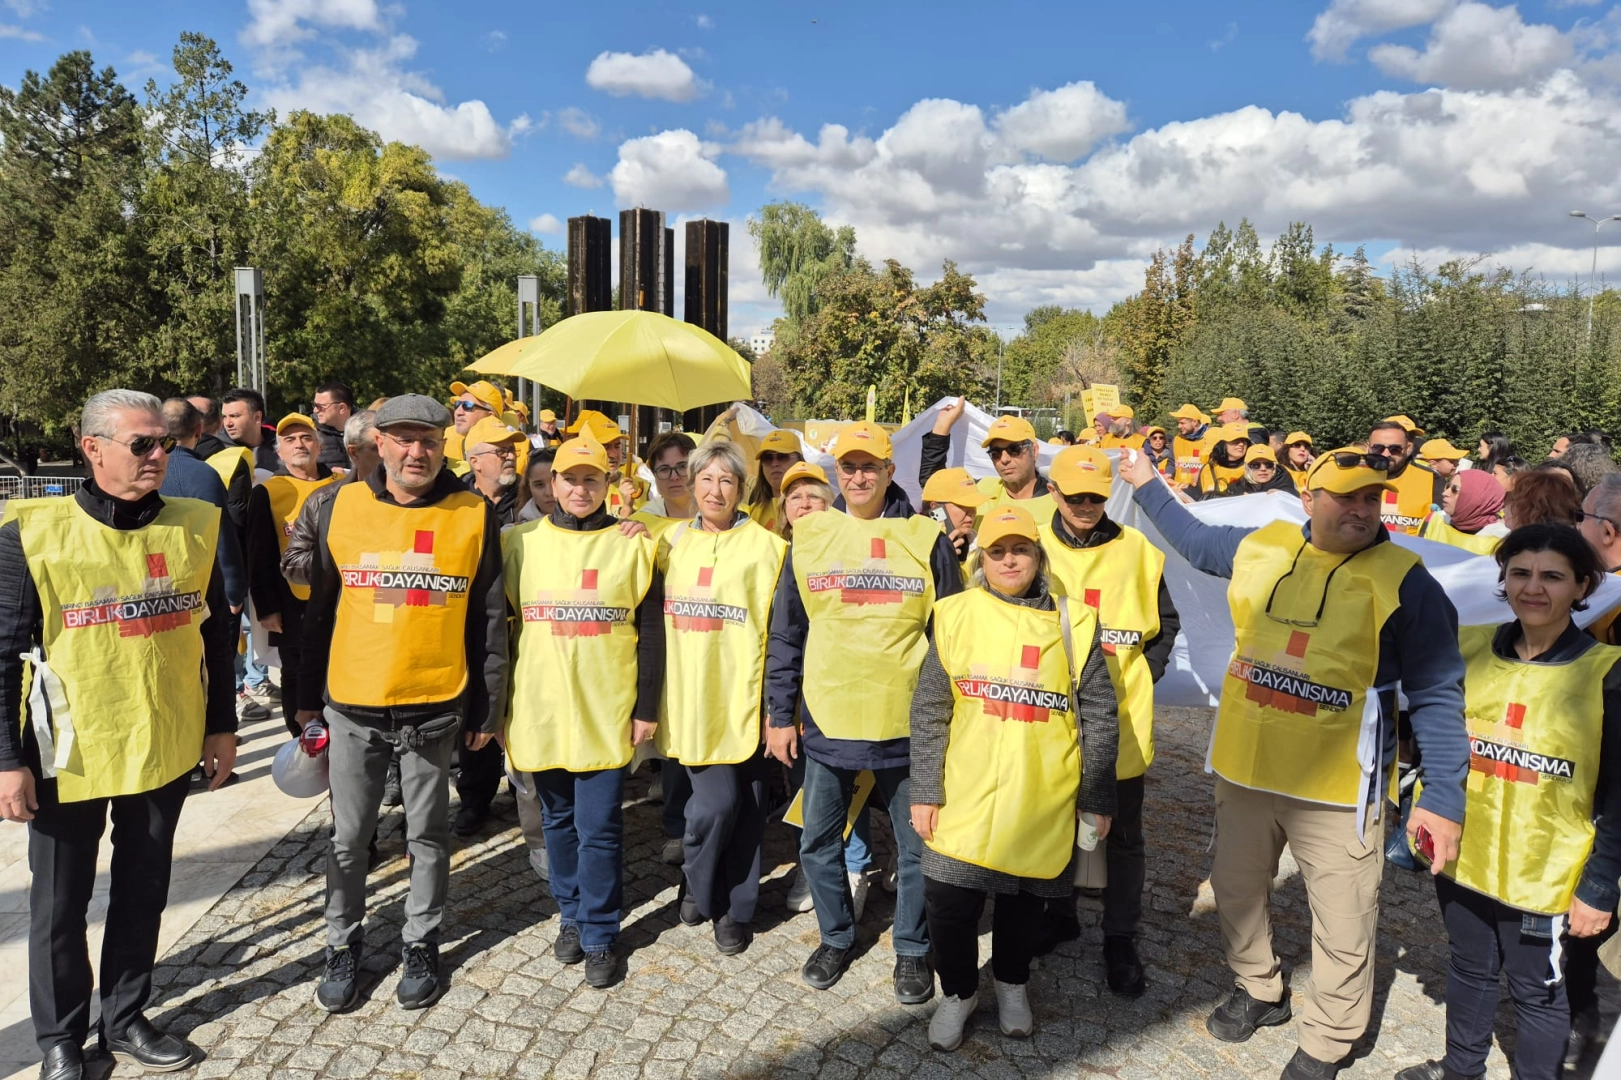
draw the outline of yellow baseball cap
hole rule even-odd
[[[605,474],[608,472],[608,461],[605,448],[587,432],[567,441],[557,450],[553,465],[553,470],[560,473],[579,466],[589,466]]]
[[[1251,445],[1245,455],[1245,464],[1249,465],[1258,461],[1265,461],[1275,465],[1277,461],[1276,455],[1269,445],[1263,444]]]
[[[821,466],[807,461],[799,461],[790,466],[783,476],[782,491],[786,492],[797,480],[808,479],[817,481],[825,485],[829,484],[827,476]]]
[[[1169,435],[1165,428],[1156,425],[1152,425],[1143,429],[1141,433],[1145,440],[1155,434]]]
[[[1306,486],[1309,491],[1322,490],[1337,494],[1349,494],[1370,486],[1377,486],[1387,490],[1397,490],[1389,481],[1387,471],[1372,467],[1366,463],[1377,456],[1368,454],[1364,447],[1342,447],[1320,455],[1307,473]],[[1355,462],[1342,466],[1337,458],[1342,456]]]
[[[550,409],[542,409],[539,414],[539,421],[545,423],[555,423],[557,418],[555,412]]]
[[[1101,437],[1095,428],[1091,427],[1087,427],[1076,433],[1077,444],[1090,444],[1099,442]]]
[[[985,515],[977,531],[976,538],[978,546],[982,551],[998,541],[1011,537],[1021,537],[1040,543],[1036,520],[1027,509],[1013,505],[1004,505]]]
[[[304,414],[292,413],[285,416],[277,423],[275,431],[278,436],[282,434],[289,428],[299,426],[304,426],[315,432],[316,428],[314,420]]]
[[[458,381],[450,384],[451,394],[458,397],[463,394],[470,394],[497,416],[505,410],[503,392],[493,384],[483,379],[470,384]]]
[[[1424,442],[1420,448],[1419,454],[1422,458],[1458,461],[1468,456],[1465,450],[1455,447],[1446,438],[1435,438]]]
[[[1225,397],[1214,411],[1218,415],[1222,412],[1233,410],[1243,411],[1247,411],[1248,407],[1244,401],[1235,397]]]
[[[1061,451],[1054,459],[1049,471],[1049,478],[1064,496],[1087,493],[1109,496],[1113,485],[1113,471],[1111,462],[1103,451],[1093,447],[1077,445]]]
[[[775,429],[768,433],[760,442],[760,452],[791,453],[802,454],[801,446],[794,432],[787,429]]]
[[[625,437],[617,422],[598,411],[588,409],[581,412],[574,422],[567,430],[569,434],[588,434],[596,441],[604,446]]]
[[[1027,441],[1034,443],[1037,439],[1036,432],[1030,422],[1021,417],[1009,414],[998,417],[988,428],[986,437],[982,441],[982,447],[987,447],[994,441],[1018,442]]]
[[[480,420],[469,429],[464,439],[464,448],[469,451],[481,444],[501,445],[514,444],[524,440],[525,436],[509,427],[499,419],[492,417],[487,417]]]
[[[1291,446],[1302,443],[1309,446],[1314,445],[1310,435],[1302,431],[1289,432],[1285,439],[1285,446]]]
[[[1121,403],[1098,410],[1099,413],[1105,414],[1117,419],[1135,419],[1135,413],[1132,407],[1123,403]]]
[[[1396,414],[1386,418],[1384,422],[1389,423],[1396,423],[1402,426],[1409,434],[1422,433],[1423,429],[1416,424],[1410,417],[1404,414]]]
[[[1186,419],[1203,422],[1207,422],[1202,412],[1192,404],[1185,404],[1169,414],[1174,419]]]
[[[1223,425],[1217,429],[1218,439],[1223,442],[1241,439],[1250,442],[1250,425],[1244,421],[1236,421]]]
[[[939,470],[932,475],[922,489],[921,497],[925,502],[948,503],[967,508],[975,508],[987,501],[990,497],[979,490],[966,470],[960,467]]]
[[[837,460],[853,452],[864,452],[880,460],[891,460],[893,452],[891,440],[887,432],[875,423],[862,421],[849,425],[840,432],[833,445],[832,456]]]

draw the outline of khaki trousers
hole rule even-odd
[[[1381,826],[1369,821],[1365,843],[1356,839],[1356,812],[1241,787],[1218,777],[1215,790],[1217,829],[1215,858],[1211,878],[1226,958],[1240,985],[1256,1000],[1277,1002],[1285,993],[1280,964],[1271,944],[1270,889],[1285,842],[1300,866],[1312,913],[1312,985],[1299,1023],[1299,1046],[1318,1061],[1340,1062],[1367,1028],[1372,1010],[1373,948],[1384,854]]]

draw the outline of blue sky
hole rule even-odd
[[[733,221],[733,333],[748,333],[773,317],[741,223],[767,199],[796,197],[857,228],[864,255],[900,258],[926,278],[952,257],[980,278],[994,323],[1012,323],[1037,302],[1102,308],[1135,290],[1152,249],[1250,215],[1268,239],[1294,219],[1314,223],[1318,239],[1392,258],[1490,254],[1495,261],[1562,279],[1586,271],[1592,235],[1566,211],[1621,212],[1620,15],[1609,2],[1531,2],[1513,6],[1482,0],[1319,0],[1315,3],[799,3],[439,4],[416,0],[159,0],[137,5],[91,0],[0,0],[0,81],[9,84],[70,48],[89,48],[132,86],[168,76],[167,58],[181,30],[199,30],[218,40],[261,106],[346,111],[388,136],[427,145],[442,167],[556,247],[560,221],[643,203],[680,219],[704,215]],[[1600,267],[1621,273],[1621,249],[1605,246]]]

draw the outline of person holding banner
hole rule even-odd
[[[1045,479],[1038,471],[1039,443],[1034,427],[1024,418],[1011,414],[998,417],[990,424],[982,444],[997,475],[978,480],[978,488],[988,499],[981,509],[981,514],[997,506],[1030,500],[1026,508],[1039,520],[1045,520],[1054,510]],[[920,465],[919,485],[926,485],[935,472],[944,467],[948,457],[950,432],[965,414],[965,400],[960,398],[940,408],[931,432],[924,434]]]
[[[809,513],[795,522],[793,540],[774,599],[767,673],[768,752],[790,768],[802,747],[795,720],[803,720],[804,782],[801,871],[809,880],[822,939],[801,971],[806,983],[817,989],[829,989],[842,977],[856,940],[853,902],[845,869],[843,836],[858,773],[870,769],[891,817],[897,848],[897,896],[893,931],[895,996],[901,1004],[921,1004],[933,996],[920,861],[921,842],[909,823],[909,707],[927,644],[925,633],[935,600],[960,592],[963,583],[954,550],[934,520],[914,515],[905,493],[893,483],[893,450],[888,434],[878,425],[859,421],[842,430],[832,447],[845,513]]]
[[[1469,626],[1459,633],[1466,663],[1465,694],[1472,753],[1467,793],[1467,827],[1453,859],[1436,852],[1436,890],[1451,949],[1446,994],[1446,1056],[1401,1070],[1396,1080],[1461,1080],[1485,1074],[1502,979],[1506,975],[1517,1018],[1513,1074],[1521,1080],[1555,1080],[1562,1072],[1572,1020],[1562,968],[1562,936],[1568,934],[1575,946],[1608,930],[1621,890],[1621,816],[1612,811],[1621,795],[1621,648],[1597,643],[1571,620],[1599,585],[1605,570],[1578,531],[1562,524],[1537,524],[1514,530],[1496,551],[1501,589],[1516,619],[1500,626]],[[1414,847],[1425,858],[1425,835]]]
[[[1208,765],[1215,774],[1217,835],[1211,879],[1226,958],[1236,977],[1236,987],[1206,1020],[1210,1034],[1225,1041],[1244,1042],[1260,1027],[1286,1023],[1292,1011],[1271,937],[1270,892],[1282,848],[1287,842],[1299,862],[1312,910],[1312,987],[1299,1028],[1299,1048],[1281,1075],[1286,1080],[1333,1077],[1370,1022],[1373,991],[1373,947],[1384,853],[1381,812],[1396,753],[1396,684],[1407,699],[1425,787],[1408,816],[1408,835],[1425,828],[1442,865],[1457,856],[1470,751],[1461,688],[1465,668],[1456,644],[1457,611],[1415,554],[1391,542],[1379,519],[1391,460],[1361,447],[1343,447],[1321,455],[1310,469],[1301,501],[1310,521],[1302,527],[1282,520],[1257,529],[1205,525],[1177,501],[1141,454],[1122,466],[1121,476],[1136,489],[1134,499],[1169,544],[1201,572],[1230,579],[1228,597],[1236,638],[1212,738]]]
[[[935,1050],[952,1051],[961,1044],[965,1024],[978,1006],[978,928],[987,896],[995,896],[991,962],[1000,1030],[1010,1037],[1027,1038],[1035,1027],[1026,988],[1045,901],[1071,899],[1077,818],[1082,812],[1100,837],[1109,835],[1116,806],[1114,766],[1120,727],[1097,612],[1074,596],[1054,595],[1036,520],[1023,508],[1012,505],[985,515],[968,590],[936,602],[932,633],[911,704],[912,748],[911,823],[926,845],[922,857],[928,924],[944,997],[931,1020],[928,1039]]]
[[[989,497],[981,491],[964,468],[949,468],[936,471],[923,485],[921,493],[923,512],[935,518],[946,533],[959,560],[965,562],[973,545],[976,514]]]
[[[1170,414],[1177,424],[1177,435],[1171,440],[1175,465],[1175,481],[1185,486],[1195,486],[1214,442],[1208,419],[1202,411],[1188,402]]]
[[[1245,475],[1245,458],[1251,444],[1249,426],[1244,421],[1236,421],[1224,425],[1214,432],[1207,459],[1197,475],[1197,498],[1204,498],[1225,493],[1229,485],[1243,479]]]
[[[1059,509],[1040,529],[1040,540],[1062,594],[1098,614],[1102,636],[1101,653],[1118,697],[1119,749],[1116,770],[1118,808],[1105,853],[1107,873],[1102,924],[1106,978],[1111,991],[1131,998],[1145,991],[1144,970],[1135,945],[1141,922],[1146,863],[1142,817],[1146,772],[1153,759],[1154,684],[1163,676],[1182,623],[1163,575],[1164,556],[1141,532],[1110,520],[1103,507],[1112,487],[1114,471],[1107,454],[1092,447],[1074,447],[1061,452],[1052,464],[1049,484]],[[1060,938],[1080,934],[1069,892],[1065,894],[1067,918],[1057,923]]]

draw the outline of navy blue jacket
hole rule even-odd
[[[227,510],[227,491],[216,470],[187,447],[177,445],[169,454],[168,469],[159,495],[199,499],[220,507],[223,512]],[[248,579],[245,562],[235,527],[223,513],[217,548],[217,566],[221,573],[227,600],[230,606],[239,609],[245,603],[248,592]]]
[[[1463,682],[1465,666],[1457,645],[1457,611],[1439,584],[1420,563],[1410,569],[1399,587],[1399,606],[1380,630],[1376,686],[1400,684],[1409,704],[1411,725],[1420,750],[1423,790],[1417,805],[1455,823],[1464,821],[1465,785],[1469,764],[1469,741],[1464,718]],[[1169,544],[1196,569],[1216,577],[1231,578],[1238,545],[1256,529],[1208,525],[1200,521],[1161,484],[1147,484],[1137,489],[1134,498]],[[1380,694],[1382,771],[1387,773],[1396,756],[1398,714],[1394,690]],[[1374,543],[1390,542],[1384,530],[1378,530]],[[1302,528],[1309,539],[1309,523]]]
[[[803,721],[802,752],[829,767],[854,770],[910,767],[910,738],[879,741],[833,739],[823,734],[808,711],[800,709],[804,648],[810,625],[793,570],[793,552],[791,547],[778,582],[772,608],[766,674],[766,701],[771,727],[791,727],[797,714]],[[937,600],[961,591],[963,587],[960,566],[950,543],[942,531],[929,558]],[[903,489],[891,482],[886,493],[882,517],[903,518],[914,516],[914,510]],[[835,511],[843,512],[843,496],[834,501]]]

